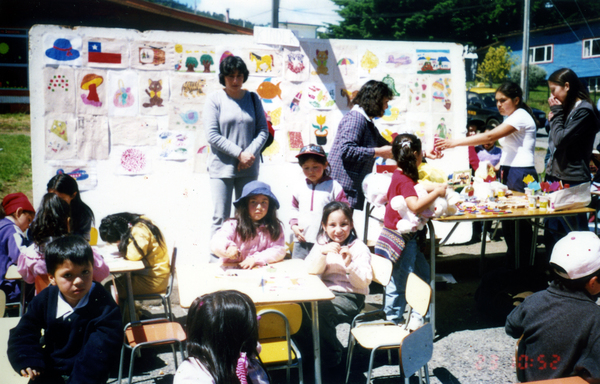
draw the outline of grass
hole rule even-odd
[[[25,193],[31,201],[33,201],[32,188],[31,151],[30,126],[29,114],[0,114],[0,198],[10,193],[19,192]]]

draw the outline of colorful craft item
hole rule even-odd
[[[550,191],[550,184],[547,182],[543,182],[539,184],[542,191],[547,193],[548,192]]]
[[[550,184],[549,189],[550,192],[554,192],[563,189],[561,183],[557,181],[555,181]]]
[[[540,183],[538,181],[534,181],[530,183],[526,186],[534,192],[540,190],[541,188]]]
[[[525,176],[523,180],[524,183],[527,184],[531,183],[531,182],[535,181],[535,179],[532,175],[528,174],[530,175]]]
[[[78,59],[80,55],[79,51],[72,48],[71,42],[68,39],[60,38],[55,40],[53,47],[46,50],[46,56],[52,59],[59,61],[69,61],[73,60]]]

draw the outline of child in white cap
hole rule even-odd
[[[516,361],[517,369],[523,371],[524,381],[542,380],[567,377],[576,375],[591,381],[600,379],[600,307],[596,303],[600,290],[600,240],[597,235],[591,232],[572,232],[555,244],[549,264],[557,276],[546,290],[538,292],[530,296],[509,314],[505,327],[507,334],[515,338],[522,337],[519,346],[519,354]]]

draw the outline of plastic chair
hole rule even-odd
[[[290,368],[298,368],[299,376],[299,383],[303,384],[303,376],[302,359],[300,351],[291,338],[291,336],[299,331],[302,321],[302,308],[297,304],[280,304],[282,305],[262,306],[257,306],[257,313],[260,317],[259,322],[259,341],[263,347],[259,357],[268,370],[286,369],[287,384],[290,383]]]
[[[34,283],[35,287],[35,292],[36,296],[38,294],[44,289],[50,285],[50,282],[48,274],[44,274],[42,275],[36,275]]]
[[[421,372],[423,369],[427,384],[429,381],[429,376],[427,364],[432,358],[433,350],[433,329],[431,323],[427,323],[411,333],[403,339],[402,343],[399,349],[399,366],[401,375],[404,377],[405,384],[409,384],[409,379],[414,373],[419,372],[419,382],[424,381]]]
[[[4,291],[0,290],[0,318],[4,317],[5,310],[6,306],[6,295]]]
[[[370,383],[374,360],[376,351],[401,347],[405,338],[410,334],[408,327],[408,320],[403,328],[391,322],[383,321],[385,322],[372,322],[360,323],[351,329],[352,338],[348,348],[346,382],[348,381],[352,360],[352,356],[356,342],[364,348],[371,350],[366,384]],[[429,308],[432,290],[430,286],[413,273],[410,273],[407,280],[406,297],[409,307],[409,320],[413,309],[420,314],[425,316]],[[433,341],[433,332],[431,327],[428,335]],[[426,373],[426,382],[429,383],[429,377]],[[426,363],[424,365],[427,372]]]
[[[178,367],[177,357],[175,349],[175,344],[179,345],[182,361],[184,360],[183,342],[186,340],[186,335],[181,325],[176,322],[172,322],[167,319],[152,319],[133,322],[127,324],[124,329],[124,343],[122,347],[119,366],[118,383],[122,383],[122,375],[124,356],[126,347],[132,350],[131,353],[128,377],[128,382],[131,383],[135,356],[139,349],[146,347],[170,345],[172,349],[176,371]]]
[[[134,300],[153,300],[160,299],[165,311],[165,316],[168,316],[169,320],[173,322],[173,316],[171,302],[170,298],[173,290],[174,279],[176,270],[177,247],[173,246],[173,250],[170,265],[170,273],[168,285],[165,292],[161,293],[155,293],[134,295]]]
[[[97,245],[98,239],[98,232],[97,228],[93,227],[91,227],[90,234],[89,246],[93,246]]]

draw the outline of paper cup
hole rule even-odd
[[[539,198],[540,209],[545,210],[548,208],[548,201],[549,201],[548,197],[543,196]]]
[[[532,196],[531,195],[528,199],[529,205],[529,209],[536,209],[536,198]]]

